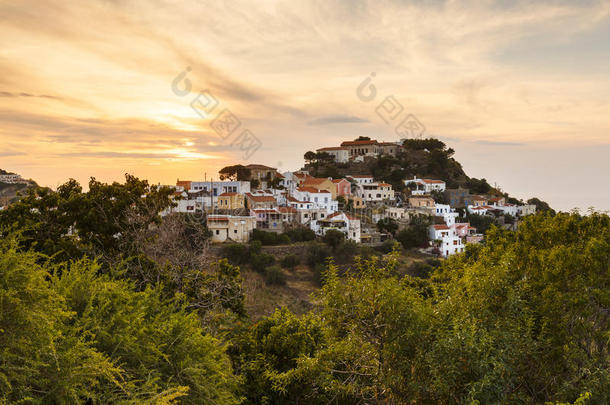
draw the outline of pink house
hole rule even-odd
[[[351,183],[345,179],[334,179],[333,182],[336,188],[336,195],[339,196],[350,196],[351,194]]]

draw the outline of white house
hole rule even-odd
[[[431,240],[438,241],[439,245],[438,246],[443,257],[447,257],[454,254],[463,252],[465,248],[461,237],[456,234],[455,228],[453,228],[443,224],[444,225],[431,225],[429,228],[429,236]]]
[[[536,206],[532,204],[528,204],[526,205],[518,206],[518,212],[520,216],[533,215],[536,213]]]
[[[213,196],[218,196],[221,194],[228,192],[235,192],[239,194],[244,194],[250,192],[250,182],[246,181],[206,181],[200,182],[192,181],[191,184],[191,189],[188,191],[202,191],[211,192]]]
[[[334,229],[343,232],[346,236],[347,239],[360,243],[361,241],[361,227],[360,220],[344,212],[336,212],[323,219],[312,221],[311,226],[312,230],[318,234],[323,235],[330,229]]]
[[[468,205],[467,208],[468,213],[472,214],[485,215],[487,214],[488,210],[495,208],[490,206],[485,205],[477,206],[472,205]]]
[[[446,184],[443,180],[427,179],[420,179],[414,176],[414,178],[409,180],[404,181],[405,186],[409,187],[410,184],[413,184],[415,188],[410,192],[414,195],[430,194],[434,191],[444,192],[446,188]]]
[[[347,175],[346,178],[353,181],[357,184],[359,185],[366,184],[370,184],[374,182],[373,176],[369,175]]]
[[[321,208],[327,211],[327,213],[331,213],[338,210],[338,201],[332,199],[332,193],[326,190],[321,190],[311,187],[301,187],[294,190],[293,196],[296,200],[306,202],[310,202],[314,205],[310,208]]]
[[[369,182],[371,183],[365,183],[359,184],[356,190],[356,195],[362,198],[365,202],[369,202],[389,200],[394,200],[394,192],[391,185],[387,183]]]
[[[434,213],[435,216],[442,216],[446,225],[451,226],[455,223],[456,219],[459,215],[454,209],[449,206],[451,205],[443,204],[435,204]]]
[[[1,174],[0,177],[0,182],[11,184],[21,183],[25,183],[26,181],[22,179],[21,175],[12,173],[10,174]]]
[[[335,162],[340,163],[344,163],[348,162],[350,155],[349,149],[342,147],[327,147],[321,148],[316,150],[316,152],[324,152],[329,154],[333,156]]]

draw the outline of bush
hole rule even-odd
[[[377,246],[376,249],[378,251],[385,254],[390,253],[393,249],[395,245],[396,244],[397,244],[396,240],[388,239],[383,242],[381,246]]]
[[[266,268],[271,265],[275,264],[275,259],[272,255],[265,253],[259,253],[251,256],[250,261],[251,266],[253,270],[259,273],[264,274]]]
[[[359,247],[357,243],[351,240],[346,240],[341,243],[335,248],[333,252],[333,256],[336,262],[341,264],[345,264],[350,262],[355,255],[358,254]]]
[[[294,242],[309,241],[315,240],[316,236],[315,232],[309,228],[301,227],[289,230],[284,233],[286,235]]]
[[[281,263],[282,267],[292,270],[300,263],[300,257],[294,254],[290,254],[282,258]]]
[[[255,228],[252,235],[252,239],[259,241],[264,245],[272,245],[288,244],[292,241],[289,236],[285,234],[280,234],[272,232],[262,231]]]
[[[430,277],[430,275],[436,268],[426,262],[414,262],[408,269],[408,273],[412,275],[417,277],[426,279]]]
[[[279,266],[270,266],[265,269],[265,282],[270,285],[286,285],[286,276],[283,271]]]
[[[336,249],[345,239],[345,234],[342,232],[334,229],[331,229],[327,230],[322,239],[329,246],[334,249]]]
[[[317,264],[324,264],[327,257],[332,256],[331,250],[325,244],[315,242],[310,244],[307,250],[306,255],[306,263],[309,267],[313,269]]]
[[[313,267],[314,279],[320,286],[322,284],[323,280],[323,275],[326,270],[326,265],[322,263],[318,263]]]
[[[229,260],[233,265],[239,265],[247,263],[249,259],[249,250],[247,245],[241,244],[236,243],[223,246],[221,250],[221,255]]]

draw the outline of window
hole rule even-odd
[[[237,229],[236,230],[235,228],[234,233],[237,234]]]
[[[215,231],[217,236],[218,234],[219,236],[220,231],[218,230]]]

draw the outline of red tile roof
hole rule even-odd
[[[347,148],[341,147],[326,147],[318,149],[316,151],[326,151],[343,150],[347,150]]]
[[[323,178],[307,177],[303,183],[305,185],[316,184],[320,184],[328,180],[328,178]]]
[[[256,196],[249,193],[244,194],[251,200],[255,202],[276,202],[276,201],[275,197],[271,196]]]
[[[297,190],[302,192],[317,193],[326,193],[330,194],[330,192],[326,190],[319,190],[313,187],[306,186],[304,187],[297,188]]]
[[[441,180],[429,179],[422,179],[423,182],[429,184],[438,184],[445,183],[445,182]]]
[[[446,225],[433,225],[434,229],[437,230],[449,230],[450,228]]]
[[[370,145],[374,145],[378,143],[376,140],[362,140],[358,141],[356,140],[354,141],[345,141],[341,143],[341,146],[351,146]]]
[[[245,167],[249,169],[262,170],[276,170],[276,169],[271,167],[260,164],[250,164],[246,166]]]
[[[239,195],[239,193],[233,192],[225,192],[219,195],[219,197],[233,196],[238,195]]]

